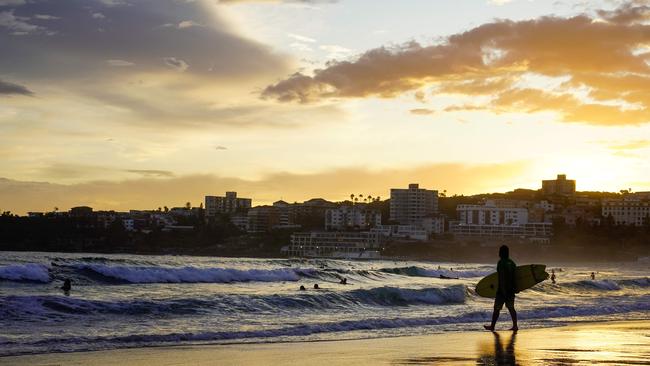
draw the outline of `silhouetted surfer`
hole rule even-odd
[[[347,278],[343,277],[345,278],[343,278],[340,280],[340,284],[345,285],[347,284]]]
[[[301,285],[299,288],[300,291],[304,291],[307,289],[303,286],[305,285]]]
[[[68,295],[71,289],[71,280],[69,279],[65,279],[63,286],[61,288],[64,292],[67,296]]]
[[[556,284],[556,279],[555,270],[552,270],[552,273],[550,278],[553,284]]]
[[[491,325],[484,326],[486,330],[494,331],[500,312],[504,304],[504,302],[511,316],[513,324],[511,330],[518,331],[517,318],[517,314],[514,305],[516,288],[515,277],[516,265],[509,257],[509,249],[507,245],[502,245],[499,250],[499,255],[500,259],[497,265],[498,281],[498,286],[494,304],[494,308],[492,318]]]
[[[313,288],[316,289],[320,289],[319,285],[318,284],[314,284]]]

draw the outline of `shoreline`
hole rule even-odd
[[[342,340],[259,343],[239,343],[223,345],[208,344],[202,345],[181,345],[28,355],[0,357],[0,365],[102,365],[106,364],[139,365],[145,364],[158,365],[249,365],[306,364],[315,365],[328,364],[328,366],[350,364],[368,365],[387,364],[406,364],[410,365],[433,364],[463,365],[468,364],[511,364],[530,365],[547,363],[560,364],[621,364],[650,365],[650,321],[587,322],[546,328],[521,329],[518,333],[502,330],[493,333],[479,330],[473,331],[439,333],[428,335]],[[505,329],[509,324],[500,323]]]

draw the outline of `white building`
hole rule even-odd
[[[424,241],[429,238],[429,234],[426,229],[420,226],[416,225],[380,225],[370,230],[374,232],[380,233],[383,237],[387,238],[396,239],[415,240]]]
[[[552,234],[552,223],[528,223],[521,225],[515,225],[465,224],[458,222],[452,222],[450,225],[450,230],[456,237],[487,237],[510,238],[527,238],[539,242],[548,242]]]
[[[632,199],[608,200],[604,200],[602,204],[602,216],[606,218],[610,215],[616,225],[627,225],[642,226],[648,223],[650,219],[650,201],[631,198]]]
[[[344,230],[350,228],[354,228],[365,229],[381,225],[381,213],[375,210],[369,209],[364,205],[345,205],[335,209],[328,209],[325,214],[325,230]]]
[[[430,216],[438,212],[438,191],[434,190],[420,189],[418,184],[409,184],[408,189],[391,189],[390,212],[390,220],[398,223],[401,225],[420,225],[423,218]]]
[[[459,237],[478,237],[519,238],[527,238],[532,241],[543,242],[548,242],[552,232],[552,224],[547,222],[529,222],[529,212],[527,208],[521,207],[509,207],[495,204],[493,201],[488,200],[484,205],[469,205],[465,204],[457,206],[457,210],[459,221],[450,223],[450,232]]]
[[[523,225],[528,223],[528,209],[517,207],[499,207],[488,200],[485,205],[478,205],[462,204],[457,206],[458,217],[461,224],[486,225]]]
[[[286,253],[291,256],[322,257],[368,258],[373,257],[378,257],[381,248],[382,236],[377,232],[316,232],[307,232],[295,233],[291,235],[291,242]]]
[[[238,198],[236,192],[226,192],[226,196],[205,196],[205,217],[213,217],[219,214],[228,214],[245,211],[251,208],[252,202],[251,198]]]

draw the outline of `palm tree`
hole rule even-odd
[[[190,202],[186,202],[185,207],[185,208],[189,210],[192,207]]]

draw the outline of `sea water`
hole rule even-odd
[[[481,329],[491,316],[492,300],[479,297],[473,292],[474,285],[484,276],[495,270],[495,264],[468,264],[407,261],[359,261],[312,259],[255,259],[210,257],[0,252],[0,356],[10,355],[168,345],[356,339]],[[516,303],[521,328],[556,326],[573,322],[650,318],[650,262],[612,264],[549,265],[547,270],[556,269],[557,284],[546,281],[517,295]],[[510,317],[504,309],[498,327],[510,328]],[[72,279],[72,289],[67,295],[60,289],[65,279]],[[590,272],[596,272],[596,280],[590,278]],[[347,286],[338,282],[347,277]],[[298,290],[302,284],[307,291]]]

